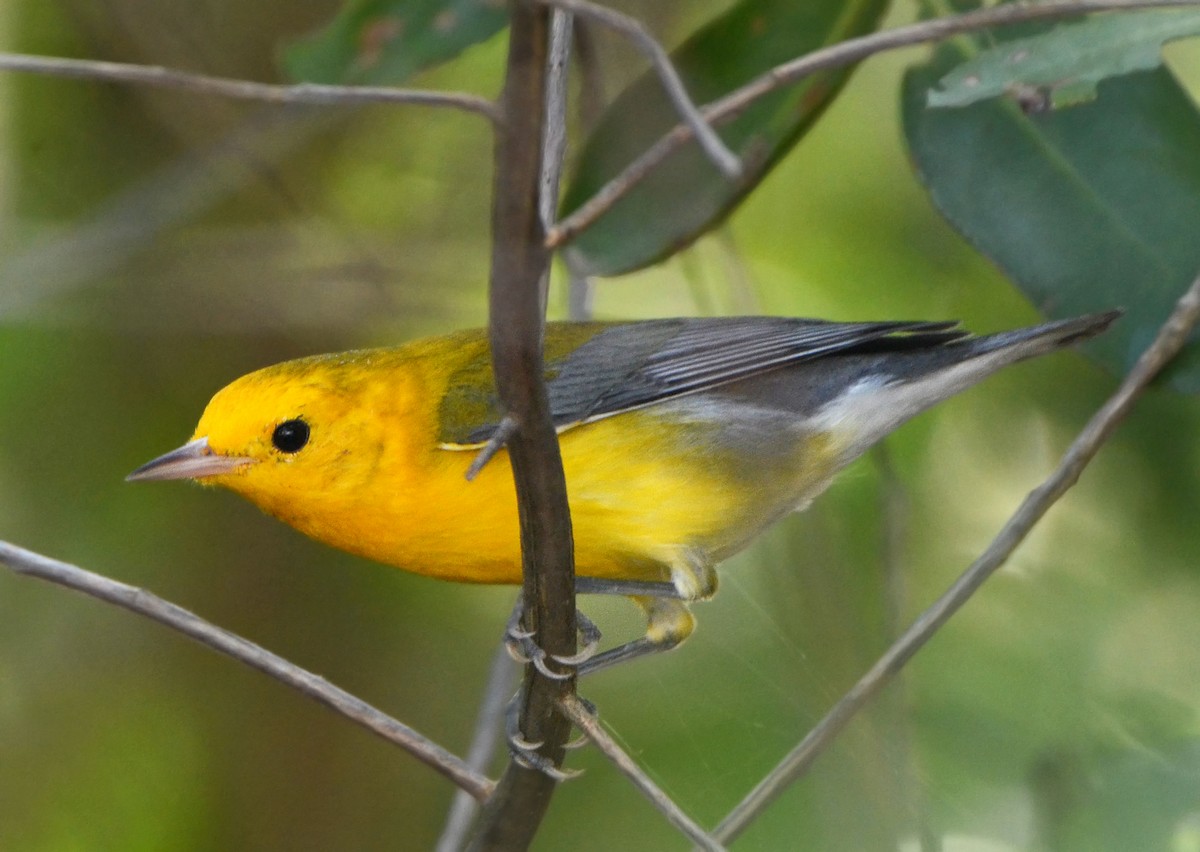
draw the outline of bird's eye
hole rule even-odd
[[[302,419],[297,418],[283,422],[276,427],[272,435],[272,444],[279,450],[285,453],[296,453],[306,445],[310,436],[310,426]]]

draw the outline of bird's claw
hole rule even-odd
[[[546,664],[548,660],[573,669],[595,656],[602,636],[601,632],[591,620],[581,613],[577,613],[578,635],[584,646],[576,653],[568,655],[548,654],[533,641],[536,632],[521,628],[517,618],[512,619],[506,628],[504,640],[507,653],[518,663],[526,664],[532,662],[540,673],[553,680],[566,680],[575,673],[571,671],[565,672],[555,671]]]
[[[553,680],[560,681],[566,680],[572,677],[575,673],[573,668],[563,672],[553,671],[546,663],[547,657],[556,661],[561,662],[563,661],[556,656],[547,655],[545,651],[534,644],[531,656],[531,660],[535,668],[544,676]]]
[[[538,771],[557,782],[562,782],[576,778],[583,774],[583,770],[573,769],[563,769],[554,765],[552,761],[533,752],[514,752],[512,756],[515,762],[527,769]]]
[[[540,741],[532,741],[525,738],[519,727],[519,716],[521,692],[519,689],[506,706],[505,717],[506,738],[512,759],[522,767],[540,772],[557,782],[569,780],[582,774],[582,770],[566,770],[556,766],[551,760],[535,753],[544,743]],[[568,743],[567,748],[575,747]]]
[[[527,650],[530,646],[534,632],[522,628],[520,624],[520,609],[518,605],[505,628],[504,639],[504,646],[509,656],[515,661],[521,664],[526,664],[531,661],[531,657]]]
[[[583,643],[583,647],[576,653],[572,655],[552,655],[551,659],[561,664],[573,667],[580,665],[593,657],[597,651],[602,637],[601,631],[585,614],[576,611],[578,637]]]

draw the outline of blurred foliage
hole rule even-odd
[[[465,751],[485,670],[511,604],[512,590],[452,586],[382,568],[314,544],[229,495],[181,485],[125,486],[127,471],[185,438],[211,392],[251,368],[307,353],[379,344],[485,320],[490,133],[477,117],[407,107],[295,112],[175,93],[26,77],[0,77],[0,537],[150,589],[331,679],[458,751]],[[1191,849],[1197,829],[1196,709],[1200,700],[1200,544],[1196,528],[1199,402],[1163,391],[1152,392],[1081,481],[1002,571],[913,661],[903,685],[886,693],[739,842],[759,849],[913,849],[921,828],[945,838],[944,849]],[[600,674],[582,686],[609,726],[671,795],[703,823],[712,825],[783,755],[885,648],[894,622],[907,623],[975,556],[1113,386],[1113,379],[1075,353],[1017,367],[907,426],[888,442],[889,465],[863,459],[806,513],[789,518],[724,567],[719,597],[697,608],[699,631],[680,651]],[[452,787],[408,757],[290,691],[126,612],[0,572],[0,850],[141,849],[428,849],[438,835]],[[745,202],[723,231],[672,262],[596,286],[595,311],[602,318],[752,311],[848,319],[960,317],[980,332],[1036,321],[1023,297],[940,220],[908,168],[896,104],[900,78],[915,54],[870,61],[797,148]],[[15,1],[0,10],[4,49],[150,63],[271,80],[275,47],[331,17],[337,4]],[[559,790],[537,848],[680,850],[687,845],[596,753],[585,749],[570,758],[588,774]],[[413,83],[494,93],[505,45],[493,38]],[[727,3],[694,4],[677,20],[663,3],[621,3],[675,43]],[[583,604],[613,639],[637,629],[636,615],[620,602],[587,600]],[[883,494],[902,494],[903,546],[885,551]],[[564,311],[564,287],[554,286],[551,311]]]
[[[483,0],[362,0],[346,4],[329,25],[289,46],[283,55],[283,64],[291,77],[298,80],[325,83],[402,83],[417,71],[455,57],[466,48],[490,38],[507,25],[507,11],[503,3]]]
[[[934,83],[963,61],[977,62],[981,45],[956,41],[940,46],[930,61],[908,70],[903,89],[904,127],[919,173],[938,209],[980,250],[993,259],[1048,316],[1065,317],[1121,305],[1127,312],[1121,323],[1090,346],[1115,373],[1131,367],[1200,268],[1200,243],[1192,237],[1200,206],[1200,114],[1178,78],[1164,67],[1104,81],[1101,97],[1061,110],[1017,98],[994,98],[963,108],[929,108]],[[1193,342],[1171,367],[1171,384],[1190,393],[1200,390],[1200,347]],[[1043,34],[1062,53],[1066,34],[1085,38],[1094,31],[1062,27]],[[1036,38],[1002,42],[989,50],[1029,53]],[[1089,77],[1082,72],[1064,78],[1079,86]],[[1182,16],[1197,26],[1200,14],[1191,11]],[[1159,15],[1133,15],[1130,25]],[[1086,48],[1099,54],[1101,46],[1086,42]],[[1121,56],[1112,61],[1124,69]],[[1142,37],[1135,27],[1130,38]]]
[[[571,243],[564,255],[578,274],[609,276],[625,273],[666,258],[726,217],[815,123],[849,78],[849,68],[826,70],[759,99],[734,120],[720,126],[720,137],[742,163],[743,175],[733,183],[724,178],[694,141],[670,155],[644,180]],[[887,7],[885,0],[795,3],[791,0],[742,0],[689,36],[670,56],[694,103],[709,104],[789,59],[874,30]],[[650,69],[620,93],[598,118],[573,165],[561,205],[564,217],[574,212],[680,121],[656,72]]]

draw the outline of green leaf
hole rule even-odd
[[[1107,78],[1155,68],[1162,64],[1161,49],[1166,42],[1200,34],[1200,11],[1158,10],[1093,16],[1081,22],[1060,25],[1045,34],[1006,42],[980,53],[941,78],[938,88],[928,92],[929,107],[961,107],[986,99],[1031,88],[1047,93],[1054,106],[1066,106],[1095,98],[1096,84]]]
[[[646,266],[675,252],[721,221],[805,132],[829,104],[850,72],[845,69],[820,73],[761,99],[736,120],[717,129],[726,143],[743,158],[746,174],[740,182],[725,181],[693,142],[663,161],[656,171],[577,238],[566,251],[572,268],[591,275],[616,275]],[[744,0],[691,35],[671,56],[692,97],[698,104],[712,101],[783,62],[819,48],[873,30],[887,6],[886,0]],[[667,99],[656,75],[651,70],[638,79],[609,106],[584,146],[562,204],[564,215],[571,213],[679,121],[678,113]]]
[[[931,63],[909,71],[904,82],[903,105],[904,130],[919,174],[939,210],[973,245],[990,258],[1049,316],[1059,317],[1119,306],[1128,314],[1110,331],[1089,346],[1111,369],[1123,372],[1134,362],[1200,269],[1200,241],[1195,237],[1200,208],[1200,114],[1173,77],[1164,68],[1106,81],[1098,101],[1070,110],[1025,115],[1012,101],[993,100],[956,110],[934,110],[926,107],[926,94],[933,82],[966,58],[960,44],[942,46]],[[1200,389],[1200,353],[1193,342],[1173,364],[1172,385],[1192,393]]]
[[[348,4],[326,28],[294,43],[285,50],[283,60],[285,71],[292,79],[321,83],[395,84],[403,81],[419,70],[453,58],[466,48],[489,38],[508,24],[507,5],[503,0],[361,0]]]

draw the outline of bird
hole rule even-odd
[[[1121,312],[1109,311],[976,337],[952,321],[847,322],[768,316],[546,323],[544,340],[544,377],[561,453],[572,520],[578,592],[626,594],[647,616],[644,636],[573,661],[581,674],[681,644],[694,630],[691,604],[717,592],[717,567],[785,515],[806,508],[850,462],[910,418],[1015,362],[1042,355],[1104,332]],[[313,356],[265,367],[235,380],[212,396],[189,442],[133,470],[129,481],[186,479],[231,490],[310,537],[362,557],[430,577],[467,583],[518,584],[522,582],[518,516],[509,458],[502,448],[480,468],[480,452],[501,439],[505,413],[495,391],[487,331],[475,328],[388,347]]]

